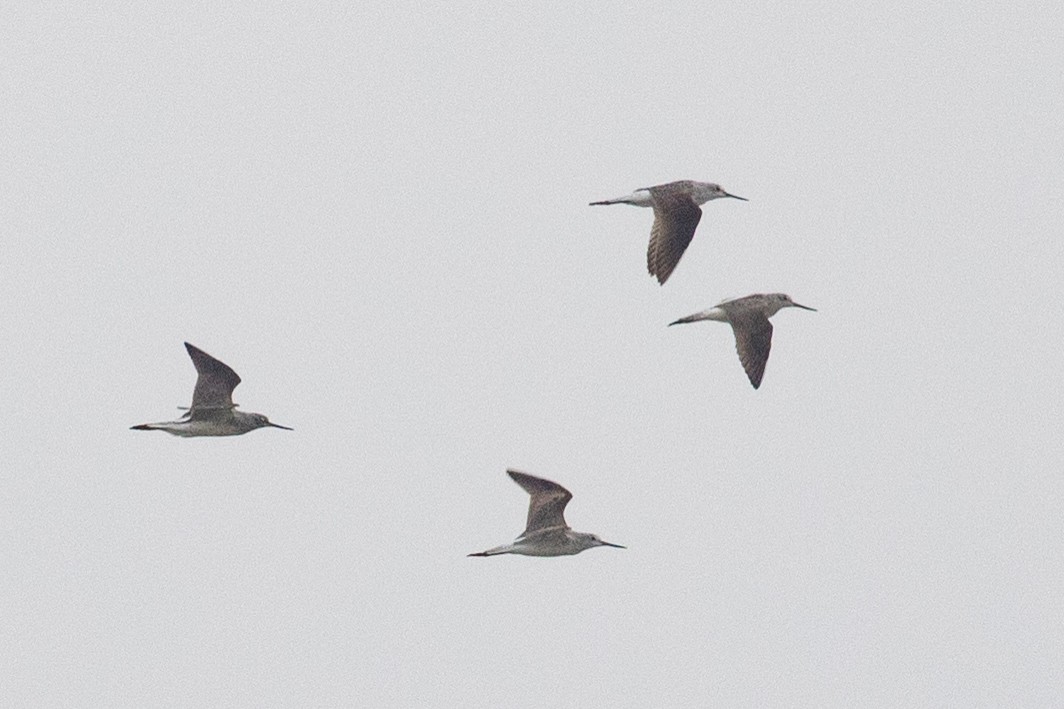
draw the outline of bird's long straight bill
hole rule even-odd
[[[814,308],[807,306],[801,305],[796,303],[792,303],[793,306],[796,307],[810,311],[816,312],[817,310]]]
[[[294,430],[293,428],[269,422],[268,421],[267,425],[269,426],[291,431]]]
[[[602,545],[617,548],[626,549],[627,547],[625,546],[607,542],[602,541],[601,544]]]

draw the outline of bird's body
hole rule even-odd
[[[270,422],[261,414],[233,410],[201,411],[194,417],[183,418],[175,421],[143,424],[131,427],[134,430],[162,430],[179,437],[195,437],[240,435],[262,427],[288,428]]]
[[[557,529],[542,530],[518,537],[513,543],[499,546],[469,556],[490,556],[508,553],[531,556],[550,556],[573,555],[599,544],[589,543],[588,537],[594,536],[566,529],[556,528]]]
[[[815,312],[814,308],[795,303],[785,294],[776,293],[772,294],[756,294],[723,302],[714,307],[674,321],[671,325],[708,320],[730,323],[736,339],[736,348],[741,362],[753,387],[759,388],[771,348],[772,326],[768,320],[782,308],[797,307]]]
[[[745,201],[746,199],[728,193],[717,184],[683,180],[645,188],[641,188],[626,196],[608,200],[593,202],[589,205],[627,204],[642,207],[652,207],[655,215],[647,255],[647,271],[662,284],[669,278],[692,239],[702,215],[701,205],[714,199],[728,197]]]
[[[287,427],[272,423],[262,414],[237,411],[232,399],[232,392],[241,380],[234,370],[186,341],[185,346],[196,368],[198,375],[194,391],[192,405],[181,419],[174,421],[142,424],[130,427],[134,430],[161,430],[179,437],[195,437],[240,435],[261,427],[273,427],[292,430]]]
[[[572,496],[570,492],[556,483],[511,469],[506,473],[531,495],[526,530],[512,543],[499,546],[469,556],[491,556],[508,553],[530,556],[552,556],[573,555],[587,549],[599,546],[624,547],[603,541],[597,535],[572,531],[564,520],[564,510]]]

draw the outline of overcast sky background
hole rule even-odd
[[[1064,250],[1063,9],[1050,3],[898,3],[470,4],[181,3],[177,5],[22,2],[1,9],[0,334],[6,357],[0,392],[0,637],[0,693],[6,706],[1032,706],[1057,704],[1064,695]],[[190,440],[128,430],[130,425],[176,418],[196,379],[184,339],[226,362],[244,378],[234,400],[296,430]],[[709,203],[692,245],[664,288],[644,271],[651,210],[586,203],[683,178],[713,181],[750,200]],[[628,546],[560,558],[465,558],[521,532],[528,498],[503,472],[509,465],[559,482],[575,493],[566,515],[573,527]],[[725,324],[665,325],[726,298],[778,290],[820,311],[782,310],[761,390],[750,388]]]

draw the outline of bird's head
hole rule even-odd
[[[745,198],[741,197],[729,193],[718,184],[709,183],[705,185],[705,191],[704,193],[705,201],[721,198],[731,198],[743,201],[749,201]]]
[[[274,427],[286,430],[293,430],[292,428],[270,422],[266,416],[262,414],[255,413],[251,414],[252,420],[256,428],[269,427]]]
[[[782,293],[769,294],[770,303],[774,308],[773,313],[778,311],[783,308],[790,307],[795,307],[816,312],[815,308],[810,307],[799,304],[793,301],[790,296]]]
[[[597,534],[587,534],[585,537],[589,543],[589,547],[606,546],[625,549],[626,547],[604,541]]]

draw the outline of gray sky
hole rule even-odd
[[[731,3],[385,6],[309,3],[184,3],[166,7],[23,3],[0,10],[3,159],[0,163],[0,339],[4,344],[0,494],[0,691],[7,706],[895,706],[1050,705],[1064,696],[1064,380],[1061,375],[1064,193],[1063,10],[1048,4]],[[650,210],[586,204],[683,177],[717,182],[750,200],[709,203],[692,246],[664,288],[644,272]],[[127,430],[131,424],[174,418],[196,379],[183,339],[222,359],[243,376],[235,401],[294,429],[196,441]],[[569,523],[630,548],[591,550],[573,558],[465,558],[521,532],[528,497],[503,474],[508,465],[558,481],[573,491]],[[754,392],[739,365],[730,329],[719,322],[666,328],[667,323],[730,296],[781,290],[820,312],[781,311],[763,387]]]

